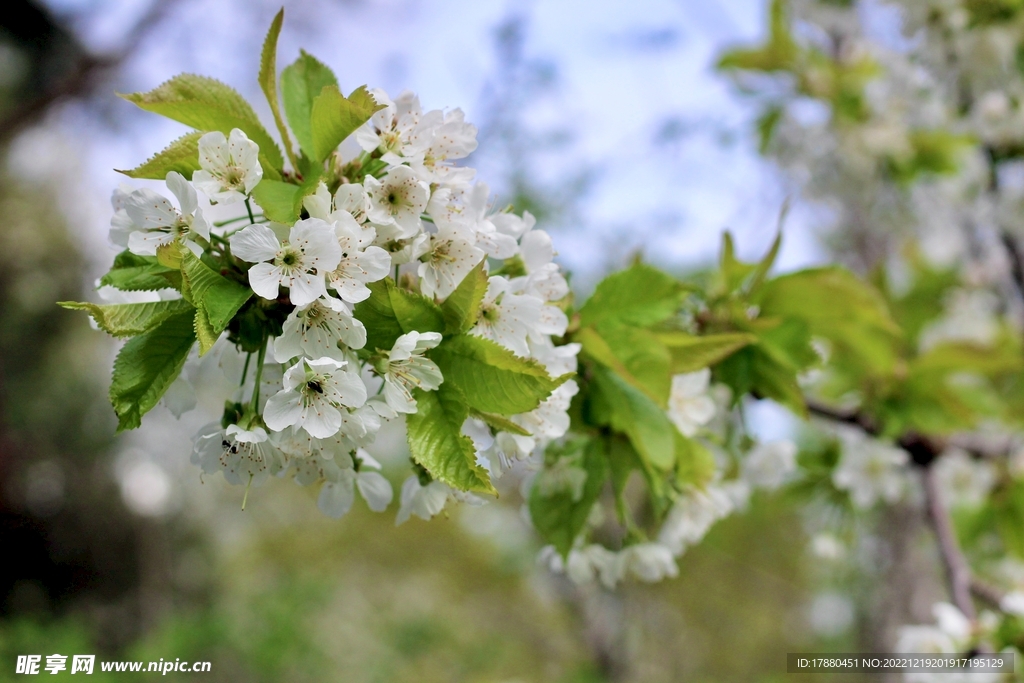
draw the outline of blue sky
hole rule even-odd
[[[335,68],[344,89],[365,83],[396,94],[407,87],[418,93],[426,107],[462,107],[471,121],[481,120],[484,88],[495,78],[494,29],[511,16],[523,17],[525,59],[551,69],[552,86],[521,113],[530,130],[568,132],[568,141],[556,151],[538,156],[537,177],[554,181],[586,169],[594,178],[571,224],[551,225],[561,259],[585,286],[636,251],[669,268],[688,267],[714,258],[723,228],[738,234],[741,254],[756,255],[769,245],[785,192],[774,170],[756,156],[749,134],[752,111],[712,69],[715,56],[726,46],[758,39],[761,34],[766,3],[762,0],[731,0],[717,4],[689,0],[500,2],[395,0],[315,2],[285,2],[286,20],[279,47],[279,67],[293,60],[301,46]],[[255,81],[259,43],[279,3],[236,0],[181,0],[117,77],[118,91],[145,90],[184,70],[215,76],[240,89],[269,118]],[[132,109],[111,96],[108,119],[100,121],[72,108],[57,119],[55,128],[80,155],[87,172],[83,192],[95,206],[89,232],[101,246],[109,214],[104,201],[121,177],[110,169],[134,166],[182,132],[184,127]],[[115,45],[148,4],[137,0],[50,0],[55,11],[75,18],[75,27],[91,48],[101,51]],[[790,268],[820,259],[798,211],[790,223],[779,265]],[[501,157],[479,150],[482,177],[500,193]]]

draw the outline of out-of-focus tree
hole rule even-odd
[[[114,443],[108,414],[96,408],[104,403],[103,386],[88,365],[105,357],[109,347],[97,343],[87,324],[52,305],[53,299],[81,296],[87,267],[72,229],[58,199],[60,178],[24,178],[8,159],[9,142],[39,122],[54,105],[89,95],[129,53],[161,10],[150,11],[118,52],[97,56],[90,53],[39,3],[17,1],[8,6],[0,24],[0,74],[0,152],[8,169],[0,178],[0,209],[5,217],[0,232],[0,540],[9,558],[0,570],[0,616],[4,617],[2,647],[15,647],[20,642],[9,629],[31,628],[24,619],[45,623],[64,617],[86,634],[86,643],[107,653],[133,642],[160,612],[167,588],[160,587],[164,531],[157,525],[134,516],[124,507],[113,473]]]
[[[758,108],[756,127],[761,152],[776,162],[804,205],[815,211],[821,234],[837,259],[871,278],[885,296],[903,335],[897,362],[888,370],[828,372],[812,391],[811,411],[828,420],[848,423],[836,460],[882,436],[901,448],[887,457],[912,462],[916,475],[906,493],[864,490],[863,509],[880,498],[884,504],[870,525],[889,559],[876,570],[880,585],[863,602],[866,644],[876,649],[923,647],[922,637],[957,639],[951,616],[945,619],[946,635],[897,626],[926,619],[936,597],[937,558],[949,580],[947,597],[978,632],[995,617],[979,613],[974,600],[1015,613],[1016,605],[998,589],[1021,589],[1023,511],[1019,461],[1020,349],[1024,271],[1021,260],[1022,120],[1024,17],[1017,4],[981,1],[867,3],[854,1],[772,0],[765,42],[727,52],[718,63]],[[917,552],[924,519],[931,523],[935,545],[930,553]],[[928,377],[941,364],[959,371],[960,379]],[[837,484],[861,476],[841,465],[832,474]],[[996,640],[1018,642],[1012,626],[1003,625]]]

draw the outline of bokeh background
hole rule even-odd
[[[657,586],[627,585],[615,593],[576,588],[536,564],[538,543],[514,505],[496,505],[394,528],[393,514],[373,515],[360,504],[340,522],[320,516],[309,492],[281,479],[253,492],[243,513],[239,491],[189,465],[190,435],[219,410],[212,402],[178,421],[164,408],[155,409],[138,432],[119,436],[105,394],[115,346],[80,315],[56,308],[54,300],[85,299],[114,254],[107,242],[110,191],[124,179],[112,169],[133,167],[184,131],[180,125],[137,110],[114,93],[148,90],[181,71],[205,74],[232,84],[270,118],[256,83],[259,45],[279,2],[256,0],[9,0],[0,16],[0,549],[0,681],[13,680],[16,654],[95,653],[104,658],[210,660],[206,681],[782,681],[787,651],[860,649],[878,642],[876,578],[886,563],[837,571],[826,549],[815,553],[800,503],[789,495],[754,499],[748,511],[725,520],[680,561],[680,577]],[[279,51],[282,67],[303,48],[331,66],[346,90],[365,83],[395,95],[406,87],[418,93],[427,108],[462,107],[480,130],[480,147],[470,160],[500,200],[534,212],[553,237],[578,293],[637,254],[677,273],[698,268],[714,259],[723,229],[733,230],[745,258],[762,253],[772,240],[789,183],[758,154],[753,111],[713,66],[722,50],[763,36],[767,4],[761,0],[534,1],[305,0],[288,2]],[[830,258],[813,234],[813,216],[797,202],[790,213],[779,266],[786,270]],[[779,410],[754,409],[754,429],[767,437],[788,433],[793,425]],[[401,461],[401,436],[376,448],[385,465]],[[399,485],[404,472],[390,464],[384,471]]]

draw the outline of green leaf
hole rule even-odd
[[[264,154],[260,153],[258,159],[263,171],[263,180],[282,181],[282,174],[267,160]]]
[[[614,492],[617,497],[621,496],[628,482],[630,474],[634,471],[643,468],[644,464],[629,440],[625,436],[613,435],[606,438],[606,445],[610,469],[610,476]]]
[[[141,417],[154,407],[167,389],[180,373],[195,339],[193,326],[194,314],[190,309],[169,317],[154,328],[128,341],[119,353],[114,363],[113,376],[109,396],[119,420],[118,431],[137,428],[141,425]]]
[[[281,85],[285,112],[293,133],[306,157],[312,159],[314,154],[312,130],[310,124],[313,102],[326,86],[339,86],[336,77],[328,67],[304,51],[300,51],[300,58],[284,69],[281,75]]]
[[[321,163],[354,131],[370,119],[373,113],[385,106],[376,103],[366,90],[365,86],[361,86],[350,94],[348,98],[343,96],[337,86],[327,84],[314,100],[310,117],[310,125],[312,133],[313,159]]]
[[[272,221],[288,224],[294,223],[299,217],[300,211],[298,206],[300,187],[293,184],[264,178],[253,188],[252,195],[253,200],[262,208],[265,216]]]
[[[592,327],[583,327],[573,335],[573,341],[581,343],[583,355],[588,357],[616,372],[617,374],[635,385],[639,383],[632,376],[629,370],[615,354],[604,338]]]
[[[788,199],[782,206],[778,219],[778,228],[776,236],[771,246],[766,254],[753,270],[749,285],[749,291],[754,292],[760,288],[766,278],[768,273],[774,264],[780,250],[782,238],[782,227],[789,209]]]
[[[672,469],[675,459],[674,427],[664,411],[646,395],[607,369],[598,366],[593,368],[594,386],[600,394],[610,426],[617,431],[627,435],[644,462],[664,471]]]
[[[616,495],[621,497],[628,483],[631,473],[635,470],[640,472],[647,483],[653,506],[657,510],[661,510],[669,502],[666,497],[667,492],[664,474],[639,454],[626,436],[618,435],[611,435],[607,440],[607,451],[609,459],[612,487]]]
[[[1024,482],[1016,481],[1007,486],[997,489],[993,495],[993,505],[995,509],[996,521],[996,526],[1004,545],[1009,553],[1019,558],[1024,558]]]
[[[67,309],[88,311],[100,328],[115,337],[132,337],[146,332],[170,317],[179,313],[193,310],[193,306],[186,301],[178,300],[131,304],[98,305],[86,302],[58,302],[59,305]]]
[[[680,487],[689,485],[702,487],[712,480],[716,471],[716,463],[713,455],[707,447],[699,441],[682,435],[679,431],[674,431],[676,463],[676,481]]]
[[[585,326],[608,320],[645,327],[661,322],[675,314],[686,292],[685,287],[673,277],[653,267],[643,264],[635,264],[629,268],[609,276],[598,285],[594,293],[580,311],[580,323]]]
[[[556,379],[551,378],[544,367],[535,360],[521,358],[492,341],[481,337],[463,334],[447,338],[428,354],[441,370],[446,382],[451,382],[460,389],[470,407],[482,412],[509,415],[528,412],[534,409],[571,375],[566,375]]]
[[[627,371],[622,377],[644,392],[663,408],[667,405],[672,379],[671,367],[672,359],[668,348],[650,331],[630,326],[606,322],[596,328],[597,332],[607,344],[608,348]]]
[[[585,445],[579,464],[586,473],[582,495],[575,500],[571,491],[560,490],[550,495],[543,495],[541,486],[545,471],[541,472],[535,480],[529,496],[529,506],[531,521],[544,540],[553,545],[562,556],[566,557],[572,548],[576,538],[584,528],[588,517],[608,478],[609,469],[604,439],[592,439]]]
[[[1019,371],[1022,363],[1020,353],[1014,344],[1000,344],[984,345],[967,342],[957,342],[949,341],[940,343],[926,351],[910,362],[910,373],[916,375],[936,375],[945,379],[948,375],[958,373],[974,373],[988,377]]]
[[[465,400],[456,388],[446,382],[436,391],[414,390],[414,397],[417,402],[417,412],[406,417],[408,443],[413,459],[427,470],[433,478],[460,490],[495,493],[486,470],[476,463],[476,452],[471,440],[461,432],[462,426],[469,413]]]
[[[126,250],[116,256],[111,270],[100,279],[100,286],[111,286],[124,291],[153,291],[170,288],[180,289],[180,274],[178,270],[167,267],[159,263],[156,257],[135,255]]]
[[[284,17],[284,9],[283,6],[273,20],[262,47],[260,67],[258,80],[270,106],[277,129],[293,167],[298,165],[292,151],[287,129],[281,115],[277,87],[276,63],[277,59],[277,44]]]
[[[841,267],[825,267],[803,270],[772,279],[765,284],[753,301],[760,306],[761,317],[797,318],[806,321],[812,335],[830,340],[835,352],[848,355],[861,364],[878,372],[888,372],[896,362],[898,341],[901,335],[900,329],[892,319],[883,298],[874,288]]]
[[[675,331],[654,333],[659,341],[669,348],[672,359],[672,366],[671,370],[673,374],[693,372],[717,364],[740,349],[757,341],[757,336],[745,333],[728,333],[697,336]]]
[[[903,331],[908,344],[916,347],[920,333],[934,320],[944,314],[948,293],[961,285],[961,272],[958,267],[936,268],[914,249],[906,249],[905,260],[912,273],[913,283],[911,287],[898,295],[893,293],[884,270],[879,270],[880,287],[887,298],[889,307],[896,321]]]
[[[169,172],[178,172],[188,180],[191,180],[193,173],[201,168],[198,159],[198,140],[203,135],[203,131],[196,131],[182,136],[175,140],[167,147],[136,168],[129,170],[122,170],[116,171],[130,177],[140,179],[153,179],[164,180]]]
[[[494,430],[507,432],[513,434],[524,436],[531,436],[530,432],[505,417],[489,413],[485,413],[472,408],[469,409],[469,416],[482,421]]]
[[[783,319],[764,318],[756,321],[763,325],[756,333],[760,348],[780,364],[797,374],[820,364],[821,359],[812,344],[812,337],[809,325],[804,320],[795,318]]]
[[[354,309],[354,316],[365,324],[367,332],[367,342],[364,348],[369,352],[379,349],[385,351],[391,350],[397,337],[412,331],[429,332],[443,332],[445,328],[444,318],[441,309],[426,297],[397,287],[390,278],[367,284],[372,295],[366,300],[357,304]]]
[[[237,312],[253,294],[251,289],[229,280],[213,270],[186,249],[183,254],[181,268],[184,283],[183,292],[196,308],[195,319],[196,333],[200,343],[200,355],[205,354],[228,325]]]
[[[759,344],[745,347],[725,359],[713,368],[714,379],[730,386],[736,401],[747,393],[752,393],[759,398],[770,398],[789,408],[800,416],[806,416],[806,406],[797,379],[798,371],[787,363],[774,356],[763,346]]]
[[[481,303],[488,287],[488,276],[484,269],[485,261],[481,261],[463,280],[455,290],[445,300],[440,306],[445,320],[445,334],[458,334],[468,331],[476,322],[480,313]]]
[[[155,89],[146,93],[123,94],[119,96],[146,110],[157,113],[201,131],[219,131],[227,135],[233,128],[239,128],[259,146],[260,151],[277,170],[283,167],[283,158],[276,144],[263,127],[252,108],[239,93],[229,86],[215,79],[189,74],[182,74],[167,81]]]
[[[723,235],[719,267],[724,292],[734,292],[740,290],[749,277],[757,271],[757,265],[740,261],[736,258],[734,243],[730,233],[726,231]]]

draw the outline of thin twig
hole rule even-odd
[[[972,578],[970,586],[970,591],[976,598],[994,608],[1001,609],[1004,592],[999,589],[976,578]]]
[[[976,619],[976,613],[971,594],[973,580],[970,568],[959,546],[948,510],[942,501],[934,467],[924,467],[922,475],[927,510],[938,540],[940,552],[947,574],[954,603],[966,617],[972,620]]]
[[[874,420],[865,414],[858,411],[850,411],[832,407],[812,400],[807,400],[806,405],[809,412],[815,416],[846,424],[850,424],[859,427],[865,432],[873,436],[877,436],[880,430]]]
[[[1009,259],[1012,279],[1019,293],[1024,297],[1024,255],[1022,255],[1020,247],[1015,237],[1007,232],[1003,230],[1000,234],[1000,238],[1006,250]]]

